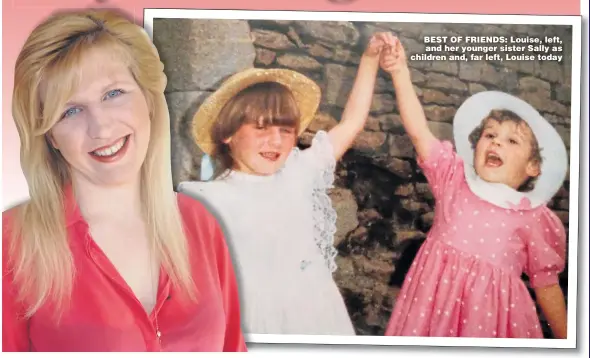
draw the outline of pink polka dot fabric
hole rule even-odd
[[[534,208],[527,207],[526,203],[514,209],[505,209],[489,203],[474,195],[469,188],[464,176],[463,162],[454,151],[451,142],[437,142],[427,160],[419,162],[430,185],[436,202],[434,223],[425,242],[418,253],[407,275],[395,304],[385,335],[402,336],[539,338],[543,337],[535,305],[521,277],[524,271],[530,278],[530,283],[534,288],[558,283],[558,275],[565,267],[566,236],[564,227],[554,213],[545,206]]]

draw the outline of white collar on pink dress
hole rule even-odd
[[[522,210],[534,207],[527,193],[520,192],[502,183],[491,183],[484,180],[477,175],[472,165],[465,163],[464,165],[466,182],[473,193],[480,198],[499,207],[509,209],[518,209]]]

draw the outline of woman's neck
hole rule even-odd
[[[110,186],[98,185],[83,179],[77,180],[73,179],[73,187],[78,205],[83,216],[90,221],[94,221],[94,219],[111,218],[119,219],[122,218],[141,218],[142,213],[141,187],[139,177],[136,181],[125,184],[114,186]]]

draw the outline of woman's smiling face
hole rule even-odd
[[[150,115],[145,96],[125,63],[115,55],[96,49],[85,54],[79,69],[80,77],[79,85],[62,109],[60,119],[52,128],[49,133],[50,142],[62,155],[69,165],[71,174],[74,180],[83,179],[98,185],[118,185],[137,180],[147,152],[150,135]]]

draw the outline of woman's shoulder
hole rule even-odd
[[[2,227],[3,239],[6,232],[6,231],[10,231],[11,228],[14,222],[14,219],[16,212],[19,209],[16,207],[14,207],[3,211],[2,216]]]
[[[17,238],[13,236],[15,233],[15,221],[22,210],[25,204],[20,204],[2,212],[2,241],[3,273],[7,268],[7,263],[10,259],[10,249],[12,245]]]
[[[2,237],[3,245],[11,236],[14,230],[15,221],[24,208],[26,203],[20,204],[5,210],[2,214]]]
[[[219,264],[227,259],[228,253],[227,245],[221,223],[205,204],[182,193],[177,193],[177,201],[182,220],[189,251],[190,260],[201,265],[209,266],[213,273],[219,267]]]
[[[22,211],[27,202],[25,202],[16,205],[7,209],[2,212],[2,218],[3,226],[12,224],[14,221],[17,214]]]
[[[209,210],[203,202],[189,195],[182,192],[176,192],[177,202],[180,213],[183,218],[190,217],[191,221],[202,220],[209,220],[212,215]]]
[[[219,203],[216,201],[187,194],[178,191],[177,198],[178,206],[182,219],[186,225],[195,230],[201,231],[202,229],[207,228],[214,231],[220,226],[224,218],[223,213],[226,207],[225,203]]]
[[[209,241],[220,235],[220,228],[221,226],[218,217],[212,208],[205,202],[203,202],[183,193],[177,193],[177,203],[183,225],[188,236],[191,241],[198,239],[197,241]]]

